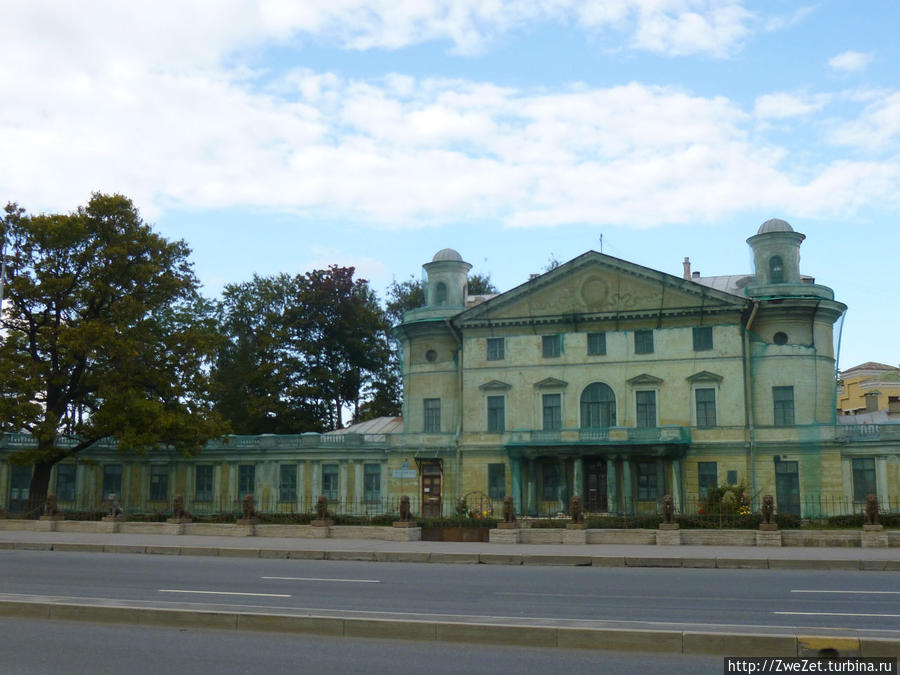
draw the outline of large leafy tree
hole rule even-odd
[[[376,392],[376,376],[388,355],[387,332],[389,325],[366,279],[354,279],[355,268],[333,266],[296,276],[256,277],[250,282],[227,286],[221,304],[222,325],[227,337],[218,357],[215,373],[216,406],[237,433],[295,433],[336,429],[343,425],[343,412],[349,407],[356,414]]]
[[[198,283],[188,259],[189,249],[183,241],[168,242],[143,222],[131,201],[122,195],[94,194],[87,205],[70,214],[30,215],[13,203],[7,206],[2,221],[2,237],[7,269],[0,349],[0,428],[5,431],[25,431],[36,437],[37,446],[15,453],[10,460],[33,467],[29,498],[31,513],[37,513],[46,498],[51,468],[60,460],[80,453],[108,436],[117,440],[120,451],[146,452],[166,444],[189,454],[200,450],[208,439],[223,430],[207,399],[207,374],[219,335],[210,306],[198,294]],[[71,442],[58,442],[63,435]]]

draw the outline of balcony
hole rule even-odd
[[[840,424],[836,426],[836,435],[838,440],[853,441],[873,441],[900,440],[900,423],[894,424],[864,424],[850,424],[846,425]]]
[[[666,426],[650,428],[631,428],[623,427],[547,430],[522,430],[509,432],[507,445],[573,445],[577,446],[598,445],[686,444],[690,442],[690,427]]]

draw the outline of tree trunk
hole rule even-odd
[[[49,486],[51,471],[55,462],[42,462],[34,464],[29,490],[28,510],[27,515],[29,518],[38,519],[43,513]]]

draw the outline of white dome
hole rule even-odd
[[[785,220],[775,218],[766,221],[760,226],[757,234],[762,234],[774,232],[793,232],[793,228]]]
[[[447,261],[457,261],[462,262],[462,257],[456,250],[449,248],[444,248],[436,253],[433,258],[432,262]]]

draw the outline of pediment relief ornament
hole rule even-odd
[[[687,381],[691,383],[702,382],[714,382],[719,383],[723,380],[723,376],[707,371],[701,371],[686,378]]]
[[[567,387],[567,382],[554,378],[550,377],[542,380],[534,384],[534,387],[540,389],[563,388]]]
[[[648,385],[657,386],[663,383],[664,380],[645,373],[627,380],[627,383],[633,386],[639,386]]]
[[[483,391],[507,391],[513,387],[509,384],[505,383],[498,380],[492,380],[487,382],[480,385],[479,389]]]

